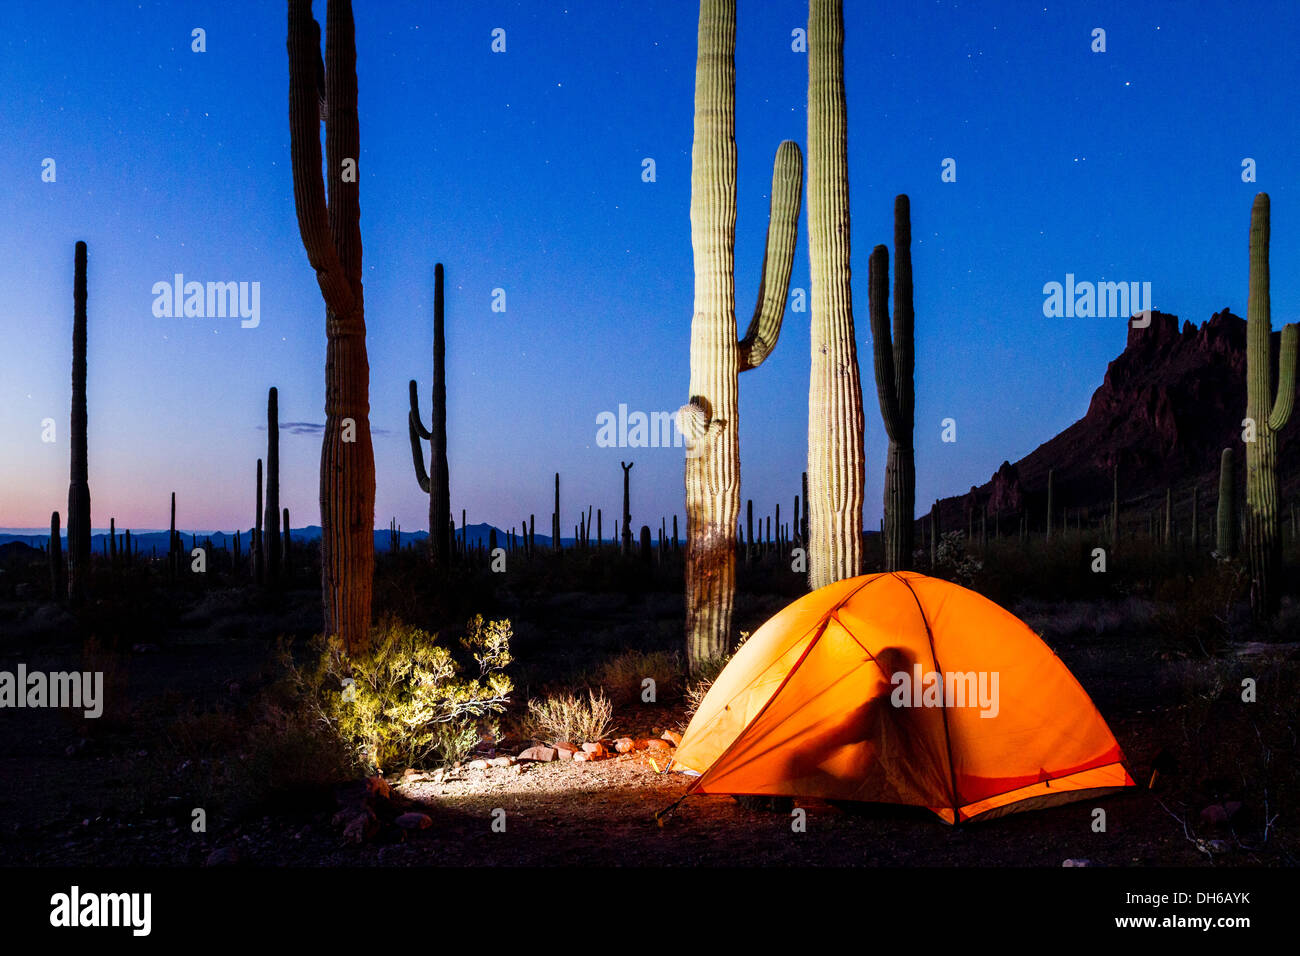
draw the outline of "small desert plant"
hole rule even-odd
[[[602,688],[614,705],[626,705],[640,700],[646,678],[654,679],[657,698],[668,691],[680,678],[683,668],[681,657],[677,652],[629,650],[608,659],[595,669],[590,676],[592,683]]]
[[[550,741],[568,741],[577,743],[600,740],[610,733],[612,726],[612,704],[602,691],[588,689],[586,699],[574,694],[556,694],[540,699],[531,699],[528,703],[530,737]]]
[[[510,662],[511,625],[508,620],[485,622],[481,615],[472,619],[461,643],[479,667],[477,676],[465,676],[449,649],[436,643],[436,636],[387,616],[373,632],[369,651],[349,658],[340,639],[316,640],[313,665],[300,670],[286,651],[282,654],[294,685],[317,720],[353,748],[362,765],[386,769],[421,765],[431,757],[445,764],[463,758],[479,740],[484,720],[504,710],[513,687],[503,670]],[[496,734],[489,719],[487,731]]]

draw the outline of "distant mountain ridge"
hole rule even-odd
[[[1118,464],[1120,508],[1162,506],[1167,489],[1174,489],[1176,520],[1189,527],[1191,488],[1199,488],[1201,533],[1211,534],[1221,451],[1230,447],[1234,451],[1240,497],[1244,484],[1244,445],[1240,437],[1246,405],[1246,321],[1224,308],[1199,327],[1167,313],[1153,312],[1148,328],[1129,328],[1125,350],[1110,363],[1084,417],[1015,463],[1004,462],[988,481],[966,493],[940,500],[940,528],[967,528],[967,511],[974,501],[977,516],[987,501],[990,514],[1017,515],[1028,506],[1032,528],[1045,522],[1047,474],[1052,469],[1056,510],[1090,508],[1095,518],[1110,511],[1113,468]],[[1280,435],[1278,467],[1284,509],[1300,490],[1300,415],[1295,415]],[[1276,387],[1280,334],[1276,320],[1272,340],[1273,381]],[[1003,533],[1016,530],[1003,523]]]
[[[169,530],[131,531],[132,544],[138,553],[147,554],[156,549],[159,554],[167,553]],[[201,543],[210,538],[214,548],[228,548],[234,541],[234,532],[183,530],[179,532],[186,549],[191,546],[192,538]],[[504,548],[506,541],[506,532],[487,523],[469,524],[464,532],[470,546],[488,546],[492,532],[496,531],[498,542]],[[10,533],[0,533],[0,546],[16,542],[38,549],[48,544],[49,535],[32,532],[17,531]],[[312,525],[290,530],[291,541],[299,544],[321,539],[321,526]],[[376,529],[374,535],[376,552],[384,553],[390,551],[390,533],[388,529]],[[411,541],[427,541],[428,533],[422,530],[413,532],[402,530],[401,535],[401,547],[405,548]],[[102,553],[108,537],[106,532],[92,534],[92,552]],[[252,529],[240,529],[241,549],[247,551]],[[535,537],[537,546],[551,547],[551,537],[538,533]],[[561,539],[564,547],[574,547],[574,538]],[[60,536],[66,550],[66,528]],[[119,545],[126,529],[118,529]],[[456,534],[459,541],[463,530],[458,528]]]

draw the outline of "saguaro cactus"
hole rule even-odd
[[[416,380],[410,380],[408,426],[413,461],[420,489],[429,495],[429,521],[432,562],[439,567],[447,565],[451,549],[450,526],[449,469],[447,455],[443,266],[439,262],[435,267],[434,312],[433,378],[431,421],[429,429],[423,427],[419,410]],[[426,474],[421,439],[430,441],[430,465]]]
[[[793,261],[802,181],[802,157],[797,144],[786,140],[776,149],[765,254],[756,309],[744,338],[738,341],[735,308],[734,243],[737,210],[735,120],[735,0],[700,0],[692,160],[691,227],[695,277],[690,362],[689,402],[678,412],[678,423],[688,443],[685,477],[687,520],[686,598],[687,658],[693,671],[704,661],[725,655],[730,645],[735,582],[736,532],[740,498],[738,373],[760,366],[779,338]]]
[[[288,7],[289,108],[295,205],[300,234],[326,305],[326,398],[320,474],[322,596],[326,634],[339,635],[351,654],[368,648],[374,562],[375,468],[369,416],[369,367],[366,347],[357,177],[344,178],[345,169],[359,160],[355,31],[350,0],[328,0],[324,60],[321,56],[319,25],[312,16],[311,0],[290,0]],[[322,178],[320,122],[326,123],[325,169],[328,174],[328,188]]]
[[[74,267],[74,304],[71,427],[70,480],[68,495],[68,567],[67,582],[69,595],[76,603],[84,600],[88,593],[91,555],[90,494],[88,485],[86,368],[87,314],[87,248],[85,242],[79,241],[75,244]]]
[[[874,351],[874,367],[879,402],[889,442],[884,492],[884,541],[885,571],[911,569],[915,504],[915,471],[913,441],[914,421],[914,320],[910,247],[911,235],[909,197],[900,194],[895,201],[894,326],[891,338],[888,307],[888,250],[882,245],[876,246],[869,260],[869,305]]]
[[[1249,284],[1247,315],[1247,427],[1254,429],[1254,440],[1246,443],[1246,542],[1251,573],[1251,605],[1257,619],[1269,618],[1276,610],[1279,596],[1273,586],[1272,574],[1281,561],[1281,543],[1278,531],[1279,492],[1276,467],[1277,433],[1287,425],[1294,405],[1297,344],[1300,328],[1294,323],[1282,328],[1279,364],[1279,380],[1276,395],[1273,389],[1271,363],[1271,314],[1269,266],[1270,202],[1266,192],[1256,195],[1251,212]]]
[[[633,542],[631,527],[629,475],[634,463],[621,462],[623,473],[622,551],[623,556],[630,556]]]
[[[176,528],[176,496],[174,490],[170,497],[170,517],[168,551],[168,575],[174,581],[177,576],[179,564],[179,540]]]
[[[263,463],[261,458],[257,460],[256,477],[256,493],[255,522],[252,546],[255,583],[260,586],[264,583],[265,577],[264,552],[262,546],[264,532],[263,523],[264,519],[263,508]]]
[[[51,517],[50,536],[48,555],[51,578],[51,592],[52,600],[57,603],[62,603],[65,597],[64,569],[60,531],[60,517],[58,511],[53,511]]]
[[[1054,469],[1049,469],[1047,484],[1046,527],[1046,540],[1050,541],[1052,536],[1054,519]]]
[[[268,432],[265,491],[265,513],[263,523],[263,559],[266,585],[273,589],[278,587],[281,556],[279,488],[279,477],[278,390],[272,386],[268,392],[267,415],[267,428]]]
[[[561,549],[560,524],[560,477],[558,471],[555,475],[554,502],[554,509],[552,519],[552,548],[557,551]],[[462,527],[464,523],[462,520]]]
[[[812,525],[809,558],[809,584],[814,589],[863,572],[862,513],[865,480],[864,421],[850,282],[850,232],[847,160],[847,129],[843,58],[842,0],[810,0],[808,27],[809,248],[811,271],[811,366],[809,404],[808,474]]]
[[[1230,558],[1236,554],[1236,505],[1234,458],[1232,448],[1226,448],[1222,450],[1219,480],[1219,488],[1216,515],[1216,554],[1221,558]]]
[[[283,528],[282,533],[281,548],[284,577],[286,581],[290,579],[292,570],[290,562],[291,543],[290,530],[290,515],[288,507],[283,509]]]

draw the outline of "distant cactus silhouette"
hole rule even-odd
[[[287,582],[291,577],[292,568],[290,559],[291,551],[290,524],[290,515],[288,507],[283,509],[283,526],[281,546],[282,552],[282,560],[284,576]]]
[[[1294,405],[1297,350],[1300,327],[1291,323],[1282,328],[1278,388],[1274,394],[1271,370],[1271,314],[1269,265],[1270,201],[1267,192],[1256,195],[1251,212],[1249,286],[1247,314],[1247,418],[1254,422],[1255,439],[1246,446],[1246,542],[1251,573],[1251,606],[1257,619],[1267,618],[1276,611],[1279,597],[1272,578],[1281,561],[1281,544],[1278,527],[1279,495],[1276,461],[1278,433],[1288,424]]]
[[[630,556],[633,543],[633,538],[631,530],[629,479],[631,469],[635,463],[621,462],[623,474],[622,553],[625,557]]]
[[[62,603],[66,598],[60,527],[60,517],[58,511],[53,511],[51,517],[50,537],[48,549],[48,556],[51,578],[51,590],[52,600],[57,603]]]
[[[258,457],[256,471],[256,493],[255,522],[252,546],[255,583],[260,586],[264,583],[265,577],[264,554],[262,542],[264,532],[263,527],[263,464],[262,459]]]
[[[552,519],[552,548],[557,551],[561,550],[560,522],[560,477],[558,471],[555,475],[554,508]]]
[[[1232,448],[1226,448],[1222,450],[1219,480],[1218,499],[1216,511],[1216,552],[1220,558],[1230,558],[1236,555],[1236,504],[1234,458]]]
[[[280,550],[279,461],[278,391],[274,386],[268,390],[267,413],[267,448],[265,494],[265,512],[263,523],[262,557],[266,584],[271,590],[279,586]]]

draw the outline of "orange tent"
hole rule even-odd
[[[711,687],[688,727],[672,767],[700,774],[686,792],[798,796],[923,806],[950,824],[1081,799],[1133,785],[1117,742],[1086,692],[1062,662],[1025,623],[981,595],[951,583],[911,572],[872,574],[843,580],[800,598],[770,619],[740,648]]]

